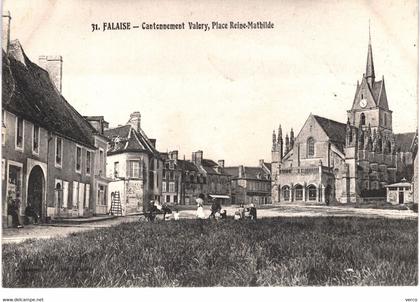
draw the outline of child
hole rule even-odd
[[[179,214],[178,209],[175,209],[175,211],[173,215],[174,216],[174,220],[179,220]]]
[[[239,211],[236,211],[234,215],[234,220],[240,220],[241,219],[241,215]]]

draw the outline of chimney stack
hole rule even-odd
[[[47,71],[49,75],[51,81],[52,81],[59,92],[61,95],[62,89],[62,67],[63,63],[62,56],[40,56],[39,59],[39,66]]]
[[[259,166],[262,168],[264,165],[264,159],[260,159],[259,162]]]
[[[241,165],[237,168],[239,168],[238,174],[238,178],[243,178],[245,175],[244,167],[245,166]]]
[[[201,165],[201,162],[203,158],[203,152],[202,150],[198,150],[200,151],[193,152],[192,157],[192,161],[197,164],[200,165]]]
[[[225,161],[223,160],[218,160],[218,165],[222,168],[224,168]]]
[[[8,51],[10,42],[10,22],[11,18],[9,10],[5,12],[3,12],[2,19],[2,47],[3,49],[6,53],[7,55]]]
[[[131,125],[136,131],[140,132],[141,126],[141,115],[139,111],[137,111],[130,114],[130,118],[128,122],[128,124],[132,124]]]
[[[156,148],[156,139],[149,139],[149,140],[154,148]]]

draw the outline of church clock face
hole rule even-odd
[[[366,99],[362,99],[359,104],[361,106],[359,107],[365,108],[367,105],[367,100]]]

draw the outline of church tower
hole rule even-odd
[[[351,110],[347,111],[349,120],[352,126],[359,127],[366,131],[370,125],[372,131],[380,132],[386,135],[392,134],[392,112],[388,107],[387,95],[386,93],[384,77],[380,80],[376,82],[371,41],[370,26],[369,27],[369,38],[367,58],[366,67],[366,71],[363,75],[361,83],[357,82],[357,86],[352,107]]]

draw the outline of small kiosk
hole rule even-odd
[[[413,188],[412,184],[403,179],[402,182],[388,185],[385,186],[387,190],[387,202],[394,204],[402,204],[411,203],[414,201],[413,198]]]

